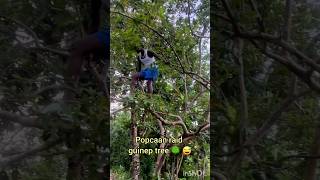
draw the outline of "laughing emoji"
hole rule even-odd
[[[191,148],[189,146],[185,146],[183,149],[183,155],[187,156],[190,155],[191,152]]]

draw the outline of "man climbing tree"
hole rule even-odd
[[[157,66],[155,62],[155,57],[156,57],[155,53],[149,50],[145,49],[139,49],[138,51],[137,49],[138,57],[137,56],[138,64],[138,72],[133,75],[132,78],[131,88],[133,91],[136,84],[137,84],[138,80],[147,80],[147,92],[151,94],[153,93],[153,82],[157,79],[158,75],[158,70]]]
[[[90,55],[92,59],[100,59],[98,58],[108,59],[108,55],[110,38],[110,34],[109,29],[106,24],[108,20],[104,18],[102,20],[104,25],[99,29],[101,22],[100,15],[102,10],[102,14],[106,14],[106,13],[109,8],[107,3],[103,1],[99,0],[91,0],[91,14],[90,12],[91,19],[91,25],[89,28],[89,35],[83,39],[76,42],[71,52],[70,58],[68,62],[67,77],[69,81],[75,84],[78,83],[81,71],[81,68],[85,59]]]
[[[88,35],[84,38],[74,43],[73,49],[71,50],[70,57],[68,61],[66,77],[67,84],[68,84],[72,87],[77,86],[80,78],[81,70],[85,60],[92,61],[97,61],[102,59],[105,61],[101,64],[106,68],[108,64],[109,54],[109,46],[110,38],[108,25],[108,13],[109,7],[107,1],[95,0],[91,0],[90,25],[86,27]],[[91,152],[85,152],[79,151],[71,155],[68,159],[68,167],[67,180],[77,180],[81,179],[82,174],[83,164],[85,157]],[[76,137],[80,140],[75,142],[75,138],[67,140],[68,148],[75,150],[81,143],[81,137]],[[65,94],[64,100],[67,102],[73,101],[74,97],[72,93],[68,90]],[[108,168],[104,168],[101,176],[105,179],[109,173],[108,172]],[[103,86],[103,90],[105,94],[108,93],[108,87]],[[104,80],[102,78],[100,81],[100,74],[96,75],[100,82]],[[69,133],[66,135],[72,137],[72,136],[76,130],[71,133]],[[86,104],[82,107],[86,109]],[[100,19],[101,15],[104,18]],[[102,26],[99,25],[103,22]],[[90,151],[96,151],[95,149]]]
[[[109,33],[106,29],[106,31],[100,31],[93,34],[89,35],[85,38],[81,40],[76,43],[74,49],[72,50],[68,66],[68,74],[71,80],[75,82],[78,82],[81,70],[82,65],[86,55],[93,53],[96,55],[101,55],[105,56],[107,52],[102,52],[107,50],[108,49],[109,39]]]

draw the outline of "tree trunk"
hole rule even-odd
[[[69,180],[80,180],[81,178],[81,162],[80,153],[78,152],[74,152],[74,154],[70,157],[68,157],[68,164],[67,175],[66,179]],[[73,93],[69,91],[71,90],[65,90],[64,102],[65,101],[67,105],[68,103],[68,108],[71,108],[72,104],[70,103],[76,98],[72,95]],[[73,148],[71,144],[73,143],[71,139],[67,139],[67,145],[69,150],[73,150]]]
[[[139,148],[139,144],[136,142],[136,138],[138,135],[138,131],[136,115],[135,111],[134,106],[132,106],[131,111],[131,131],[132,149],[137,149]],[[131,166],[132,170],[132,179],[135,180],[139,180],[140,168],[140,158],[138,153],[132,155],[132,162]]]
[[[163,165],[165,161],[165,154],[158,154],[157,158],[155,171],[156,175],[159,178],[157,179],[161,178],[161,170]],[[165,138],[165,130],[161,121],[157,119],[158,124],[160,129],[160,136],[161,138]],[[166,143],[161,143],[159,147],[159,149],[164,149],[166,145]]]
[[[234,53],[236,62],[239,64],[239,70],[240,68],[239,76],[240,96],[240,109],[239,130],[239,138],[237,144],[238,148],[239,147],[245,142],[246,138],[246,132],[248,121],[248,115],[247,100],[247,96],[244,79],[244,67],[242,55],[243,47],[243,40],[238,38],[234,40]],[[237,153],[237,157],[231,160],[230,169],[229,173],[231,178],[232,179],[236,179],[238,171],[241,165],[241,162],[244,157],[246,153],[240,151],[238,155]]]
[[[242,55],[243,47],[243,40],[239,39],[237,39],[235,43],[236,43],[237,52],[236,52],[237,57],[236,57],[239,64],[240,73],[239,76],[240,96],[240,101],[241,99],[240,106],[240,131],[239,135],[240,139],[239,140],[239,144],[241,144],[245,142],[246,138],[246,131],[248,123],[248,115],[247,94],[245,84],[245,73],[243,59]]]
[[[66,179],[69,180],[80,180],[81,178],[81,166],[80,153],[75,151],[71,157],[68,157],[68,164],[67,175]],[[74,93],[67,89],[64,92],[65,94],[63,98],[65,103],[69,106],[66,107],[71,109],[72,105],[72,103],[75,99]],[[73,151],[74,149],[71,144],[73,144],[74,143],[72,139],[67,139],[66,142],[69,150]],[[75,132],[73,131],[69,132],[71,133]]]
[[[16,168],[12,171],[11,176],[11,180],[21,180],[21,178],[22,180],[21,175],[18,169]]]
[[[305,176],[305,180],[317,180],[317,173],[318,159],[316,158],[311,158],[306,160],[306,167]],[[311,148],[310,156],[319,156],[320,154],[320,124],[316,127],[314,141]]]
[[[67,178],[65,179],[70,180],[80,180],[81,178],[81,162],[80,155],[77,153],[78,154],[74,155],[73,156],[68,158],[68,165]]]
[[[0,173],[0,180],[9,180],[9,177],[6,171],[2,170]]]

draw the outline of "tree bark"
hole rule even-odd
[[[242,55],[243,47],[243,40],[239,38],[236,38],[234,42],[234,53],[235,59],[239,65],[240,72],[239,73],[239,77],[240,97],[240,110],[239,131],[239,135],[238,144],[236,145],[241,146],[246,140],[246,132],[248,121],[248,114],[247,99],[247,95],[245,85],[245,80],[244,67]],[[237,177],[238,169],[240,168],[242,159],[245,155],[245,153],[240,153],[239,158],[236,158],[232,160],[230,166],[231,166],[230,171],[230,175],[231,179],[235,179]]]
[[[155,171],[158,178],[161,178],[161,170],[165,161],[165,154],[158,154],[156,164],[156,171]],[[158,118],[157,120],[160,130],[160,136],[161,138],[165,138],[165,130],[162,123]],[[159,147],[159,149],[164,149],[166,145],[166,143],[161,143]]]
[[[139,148],[139,144],[136,142],[136,138],[138,135],[138,131],[136,115],[135,111],[134,106],[132,106],[131,111],[131,131],[132,149],[137,149]],[[131,175],[133,180],[139,180],[140,170],[140,157],[138,153],[132,155],[132,163],[131,165],[132,171]]]
[[[240,131],[239,135],[240,139],[239,140],[239,144],[242,144],[246,139],[246,131],[248,123],[248,115],[247,94],[245,84],[245,73],[243,59],[242,55],[243,47],[243,40],[239,39],[237,39],[235,43],[236,44],[237,52],[236,57],[239,64],[240,72],[239,76],[240,96],[240,101],[241,99],[240,106]]]
[[[318,159],[316,158],[310,158],[306,160],[306,161],[305,180],[317,180],[317,173]],[[320,154],[320,124],[318,124],[317,128],[316,126],[314,141],[311,148],[310,155],[311,156],[319,156]]]
[[[77,153],[71,157],[68,158],[68,166],[67,175],[66,179],[69,180],[81,180],[81,167],[82,169],[81,163],[81,159],[79,153]]]

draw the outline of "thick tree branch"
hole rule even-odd
[[[35,32],[27,25],[26,25],[20,21],[15,19],[3,16],[0,16],[0,20],[5,20],[13,23],[23,28],[24,29],[31,35],[34,40],[34,41],[36,48],[37,49],[50,52],[56,54],[63,56],[69,56],[69,53],[67,51],[56,49],[51,48],[41,45],[41,44],[40,40]]]
[[[165,160],[165,154],[160,154],[162,153],[158,154],[156,164],[156,173],[157,177],[160,177],[161,173],[161,170],[164,164]],[[163,122],[161,120],[157,119],[158,124],[160,129],[160,136],[161,138],[165,138],[165,129],[163,125]],[[159,149],[164,149],[166,144],[167,143],[161,143],[159,147]]]
[[[193,107],[194,103],[198,100],[198,98],[202,96],[204,92],[208,91],[207,90],[203,90],[201,91],[191,99],[192,100],[188,103],[187,110],[188,110]]]
[[[281,104],[270,116],[257,131],[254,135],[253,135],[245,142],[243,146],[252,146],[257,144],[259,140],[265,136],[269,131],[272,126],[277,123],[281,116],[283,112],[285,112],[290,106],[290,105],[298,99],[310,93],[310,90],[306,90],[298,94],[292,95],[291,96],[291,92],[289,95]]]
[[[256,15],[257,17],[256,16],[258,27],[259,25],[259,29],[262,33],[263,32],[265,31],[265,27],[263,19],[261,14],[258,9],[258,6],[255,0],[250,0],[250,4],[252,9],[256,12]]]
[[[199,126],[199,127],[196,132],[194,132],[186,134],[183,135],[183,141],[186,142],[194,138],[200,134],[200,133],[205,131],[209,129],[210,128],[210,124],[209,122],[205,122],[203,125]]]
[[[201,84],[203,86],[208,90],[210,89],[210,81],[203,77],[197,73],[190,71],[186,70],[184,71],[179,69],[179,67],[173,64],[169,61],[167,61],[159,56],[158,55],[158,59],[162,60],[164,62],[168,65],[182,74],[186,74],[194,80]]]
[[[285,21],[283,32],[283,36],[285,41],[289,42],[290,38],[291,30],[291,21],[292,7],[291,3],[292,4],[291,0],[286,0],[286,4],[284,17]]]
[[[307,159],[306,160],[305,178],[305,180],[313,180],[317,179],[318,163],[318,159],[316,158],[309,158]],[[315,135],[313,139],[313,142],[310,149],[310,156],[319,156],[320,154],[320,125],[319,123],[315,129]]]
[[[176,115],[168,114],[167,115],[175,117],[179,120],[175,121],[169,121],[165,120],[162,116],[161,117],[159,112],[156,112],[152,110],[150,110],[150,113],[153,115],[165,125],[171,125],[175,126],[178,125],[182,127],[184,133],[189,134],[189,131],[186,126],[181,117]],[[160,113],[163,114],[165,113]]]
[[[220,157],[231,156],[238,153],[242,151],[246,148],[249,148],[256,145],[263,137],[267,135],[271,127],[278,122],[283,112],[285,112],[290,106],[293,103],[300,98],[312,92],[310,91],[312,90],[306,90],[302,92],[294,95],[291,94],[291,92],[288,96],[279,106],[273,113],[271,113],[268,119],[264,121],[263,125],[252,135],[248,138],[246,142],[244,142],[241,146],[230,152],[222,154],[216,154],[213,156],[217,157]]]
[[[308,70],[300,65],[299,65],[294,61],[285,57],[289,57],[287,56],[281,56],[271,52],[265,48],[258,44],[260,43],[255,41],[257,40],[251,39],[249,39],[252,44],[257,48],[264,54],[269,57],[284,65],[293,72],[303,81],[307,84],[309,85],[309,87],[318,92],[320,92],[320,84],[311,78],[313,70]],[[233,33],[227,32],[226,33],[230,35]],[[314,69],[313,65],[309,68]]]
[[[216,171],[211,171],[211,177],[215,179],[212,180],[228,180],[228,179],[223,173]]]
[[[54,85],[47,86],[40,89],[31,95],[31,97],[38,96],[36,95],[42,94],[48,91],[53,90],[60,90],[67,89],[74,92],[75,94],[76,92],[77,91],[73,88],[65,85],[58,85],[54,84]]]
[[[239,142],[241,145],[246,138],[246,130],[248,123],[248,111],[247,98],[247,94],[245,84],[245,72],[243,59],[242,54],[244,44],[242,39],[236,38],[234,42],[234,52],[236,60],[239,65],[239,77],[240,97],[240,101],[241,99],[240,106],[240,110],[241,108],[240,115],[240,132],[239,134],[240,136]]]
[[[293,61],[284,58],[279,55],[273,53],[264,49],[261,49],[260,47],[256,47],[259,48],[262,52],[262,53],[271,58],[275,60],[284,65],[295,74],[304,82],[309,85],[310,88],[318,92],[320,92],[320,85],[317,81],[312,81],[311,75],[312,77],[312,72],[299,65]]]
[[[234,24],[234,19],[231,17],[228,18],[222,15],[217,15],[216,13],[216,16],[234,25],[238,25],[239,31],[234,31],[234,33],[227,32],[229,35],[234,36],[239,36],[239,37],[247,39],[251,41],[254,40],[265,41],[271,43],[280,47],[284,50],[294,55],[300,60],[308,65],[313,69],[314,69],[318,72],[320,72],[320,65],[314,60],[305,55],[305,54],[294,47],[287,42],[288,41],[281,40],[281,38],[267,33],[259,32],[260,33],[250,32],[240,31],[241,27],[244,27],[235,23]],[[289,19],[286,21],[290,21],[290,17],[291,16],[287,15]],[[288,22],[285,24],[290,25],[290,22]],[[287,35],[289,35],[289,32],[287,32]],[[317,56],[315,59],[319,59]]]
[[[300,60],[308,65],[312,68],[319,72],[320,72],[320,65],[316,63],[317,62],[305,55],[305,54],[294,47],[287,42],[280,39],[279,38],[269,34],[265,33],[257,33],[245,32],[241,32],[238,36],[246,39],[251,40],[253,39],[266,41],[279,46],[290,53],[294,55]]]
[[[4,121],[9,121],[13,122],[18,123],[26,127],[32,127],[39,128],[41,129],[45,127],[34,117],[26,117],[15,114],[12,113],[7,111],[1,110],[0,111],[0,119]]]
[[[205,78],[194,72],[188,71],[183,71],[185,72],[181,72],[186,74],[188,75],[192,78],[199,82],[201,84],[207,89],[209,89],[210,81]]]
[[[159,112],[156,112],[152,110],[149,110],[152,115],[153,115],[165,125],[174,125],[172,126],[178,125],[182,127],[183,131],[184,132],[182,136],[184,141],[187,141],[195,137],[200,134],[200,133],[209,129],[210,127],[210,123],[208,122],[206,122],[197,129],[196,132],[192,132],[189,130],[187,128],[184,122],[180,116],[176,115]],[[179,120],[173,121],[169,121],[164,119],[160,114],[171,116],[176,118]]]
[[[60,128],[64,130],[68,130],[72,129],[72,122],[65,121],[63,120],[58,121],[51,122],[53,121],[48,121],[44,122],[40,121],[37,117],[33,116],[29,117],[25,117],[20,115],[14,114],[14,113],[2,110],[0,110],[0,120],[11,122],[18,123],[23,126],[28,127],[32,127],[41,129],[45,129],[49,127],[51,127]]]
[[[68,57],[69,55],[70,57],[70,53],[67,51],[63,49],[56,49],[47,47],[43,46],[45,47],[39,46],[41,47],[37,47],[37,49],[44,51],[45,51],[55,54],[62,56]]]
[[[281,56],[271,52],[264,47],[261,47],[260,43],[255,41],[257,40],[265,40],[269,42],[272,42],[276,44],[282,44],[282,48],[286,51],[288,51],[289,50],[283,47],[289,47],[290,52],[295,54],[299,54],[301,55],[299,57],[303,57],[309,59],[308,61],[311,69],[315,68],[320,67],[317,63],[304,55],[302,55],[303,53],[290,46],[289,44],[281,40],[278,37],[274,36],[264,33],[257,33],[259,34],[254,33],[250,33],[250,38],[247,39],[264,54],[269,57],[284,65],[289,69],[295,73],[299,78],[307,84],[308,84],[310,88],[314,89],[315,91],[320,92],[320,84],[312,79],[311,77],[312,73],[312,70],[308,70],[306,68],[299,65],[297,63],[290,59]],[[230,18],[226,17],[225,16],[216,14],[217,17],[231,23],[231,22]],[[233,36],[236,34],[229,32],[225,31],[228,35]],[[240,25],[241,31],[243,29],[245,29]],[[240,37],[244,34],[242,33],[241,33]],[[304,60],[300,58],[299,59],[303,61]],[[245,36],[248,35],[247,33]]]
[[[113,116],[122,111],[124,111],[130,108],[130,106],[125,106],[121,108],[116,110],[113,112],[111,112],[112,117]]]
[[[301,154],[297,154],[295,155],[291,155],[284,157],[283,157],[279,160],[280,162],[287,161],[293,159],[320,159],[320,155],[307,155]]]
[[[58,139],[59,140],[54,140],[47,142],[44,144],[38,147],[23,153],[6,158],[4,161],[0,162],[0,169],[2,169],[8,166],[18,162],[26,158],[36,155],[41,152],[45,151],[53,147],[62,142],[63,142],[62,140]]]
[[[242,56],[243,50],[243,39],[237,38],[233,41],[234,45],[234,49],[233,47],[235,59],[237,63],[239,66],[239,77],[240,97],[240,110],[239,131],[239,135],[238,144],[240,145],[245,142],[247,134],[248,118],[247,94],[245,84],[245,79],[244,64]],[[242,159],[237,159],[237,161],[233,162],[229,172],[231,178],[233,178],[237,176],[238,171],[241,164]]]
[[[235,18],[230,6],[230,5],[227,0],[221,0],[224,7],[226,11],[228,16],[231,21],[230,21],[233,27],[233,29],[235,33],[236,34],[240,33],[240,27],[238,23]]]

